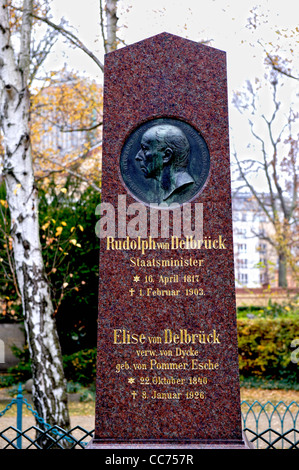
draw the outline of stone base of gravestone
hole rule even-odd
[[[190,442],[182,442],[174,443],[172,440],[167,443],[162,442],[156,443],[144,442],[136,443],[130,442],[126,443],[122,443],[118,442],[114,444],[114,443],[105,444],[95,439],[91,440],[86,447],[86,449],[110,450],[123,449],[121,450],[133,449],[138,450],[145,449],[167,449],[171,450],[178,449],[195,450],[199,449],[208,450],[214,450],[218,449],[229,450],[239,450],[254,449],[254,445],[248,440],[245,434],[243,434],[243,439],[239,443],[223,441],[219,440],[219,442],[216,441],[212,443],[203,441],[194,443]]]

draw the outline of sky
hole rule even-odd
[[[119,27],[119,35],[126,44],[131,44],[164,31],[197,41],[210,40],[210,45],[227,52],[229,80],[231,88],[240,87],[245,80],[253,77],[261,72],[263,48],[256,43],[257,38],[261,38],[265,43],[282,44],[281,40],[275,31],[288,28],[290,30],[298,27],[299,9],[299,3],[293,0],[194,0],[119,0],[118,5]],[[103,60],[103,51],[99,23],[99,0],[62,0],[53,0],[53,16],[57,22],[63,15],[75,29],[82,41]],[[55,48],[56,64],[67,62],[71,67],[84,69],[93,76],[101,77],[90,59],[82,57],[82,54],[73,52],[65,55],[67,48],[63,46],[64,54],[59,52],[59,47]],[[256,5],[257,18],[258,25],[256,29],[248,27],[248,19]],[[291,42],[286,40],[287,45]]]
[[[248,118],[240,115],[232,104],[232,99],[235,91],[241,90],[247,80],[263,79],[265,71],[263,44],[269,51],[279,46],[281,54],[297,63],[295,69],[299,71],[299,32],[298,28],[299,2],[292,0],[144,0],[119,0],[118,5],[119,28],[118,35],[124,43],[128,45],[165,31],[195,41],[209,40],[209,45],[227,52],[229,113],[231,129],[231,145],[246,157],[252,150],[248,143],[252,140],[248,124]],[[53,0],[53,18],[57,23],[62,16],[67,19],[75,32],[85,44],[91,50],[103,61],[104,57],[99,20],[99,0]],[[70,68],[101,83],[104,75],[95,64],[82,52],[73,50],[61,41],[59,41],[45,66],[56,71],[65,64]],[[283,103],[287,108],[292,101],[299,112],[298,99],[298,81],[286,79],[284,87]],[[263,112],[271,113],[271,101],[266,95]]]

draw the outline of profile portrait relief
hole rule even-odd
[[[167,124],[160,124],[149,129],[142,135],[141,147],[135,158],[139,163],[141,170],[145,178],[151,178],[155,180],[155,191],[160,201],[165,201],[186,186],[194,184],[194,180],[187,170],[190,152],[190,145],[183,131],[176,126]]]
[[[173,203],[183,204],[196,196],[203,187],[208,177],[210,165],[209,151],[203,138],[193,127],[182,121],[171,118],[159,118],[142,124],[129,135],[123,147],[120,160],[120,169],[123,182],[133,197],[142,202],[149,204],[154,203],[169,206]]]

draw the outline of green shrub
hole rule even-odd
[[[238,327],[239,359],[240,374],[245,377],[254,376],[274,379],[297,381],[298,375],[298,364],[292,362],[291,357],[292,351],[291,344],[294,339],[299,337],[299,319],[289,318],[270,318],[238,319],[237,323]]]
[[[93,401],[95,400],[96,393],[96,389],[95,384],[96,383],[88,384],[88,386],[83,386],[79,383],[71,381],[67,382],[67,392],[71,394],[75,393],[80,395],[80,402],[84,402]]]
[[[10,386],[16,384],[20,382],[25,382],[32,377],[31,368],[31,364],[29,354],[29,349],[27,343],[22,350],[16,346],[12,346],[12,350],[15,356],[19,359],[19,363],[15,366],[8,369],[7,374],[0,383],[3,386]]]
[[[70,355],[63,355],[63,361],[66,380],[79,383],[83,385],[89,385],[95,380],[96,374],[96,348],[92,348],[94,349],[82,350],[77,352]]]
[[[267,306],[241,306],[237,308],[237,318],[251,318],[255,317],[260,318],[271,318],[284,317],[284,318],[297,317],[299,320],[299,306],[298,301],[294,300],[284,304],[279,304],[269,299]]]
[[[96,348],[79,351],[70,355],[63,355],[63,362],[65,374],[67,381],[79,384],[76,386],[89,386],[94,383],[96,375]],[[19,363],[15,366],[8,369],[8,374],[1,378],[0,385],[5,387],[10,386],[19,382],[23,383],[32,377],[31,368],[31,364],[29,356],[28,346],[26,345],[23,351],[22,349],[14,348],[14,353],[19,359]]]
[[[271,390],[299,390],[299,383],[291,377],[287,378],[274,379],[268,378],[260,378],[256,376],[245,377],[240,374],[240,386],[247,388],[255,388]]]
[[[51,291],[54,307],[59,307],[55,314],[55,318],[61,346],[63,354],[71,354],[77,351],[88,349],[96,346],[98,304],[98,275],[99,253],[99,240],[95,233],[95,226],[98,218],[95,214],[95,209],[100,201],[100,194],[92,188],[87,188],[83,193],[71,179],[65,184],[65,191],[58,194],[54,183],[48,189],[47,193],[40,192],[39,215],[40,213],[41,240],[46,271],[51,285]],[[48,243],[53,240],[52,244]]]
[[[55,318],[61,346],[63,354],[70,354],[76,351],[95,347],[96,343],[98,299],[98,284],[99,240],[95,233],[95,226],[98,218],[95,214],[95,209],[100,201],[100,194],[92,188],[88,188],[83,191],[79,183],[69,178],[62,191],[58,191],[54,181],[48,186],[47,190],[39,189],[39,216],[41,244],[45,269],[50,285]],[[13,262],[12,247],[7,247],[10,231],[10,221],[4,184],[0,188],[0,297],[4,306],[0,310],[0,321],[21,321],[23,316],[22,307],[10,271],[10,262]],[[6,256],[8,248],[12,259]]]

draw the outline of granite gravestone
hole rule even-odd
[[[226,69],[225,52],[165,33],[156,36],[108,54],[105,59],[102,202],[96,230],[101,239],[98,334],[98,357],[95,435],[90,448],[135,447],[199,448],[210,447],[246,448],[241,429],[233,255]]]

